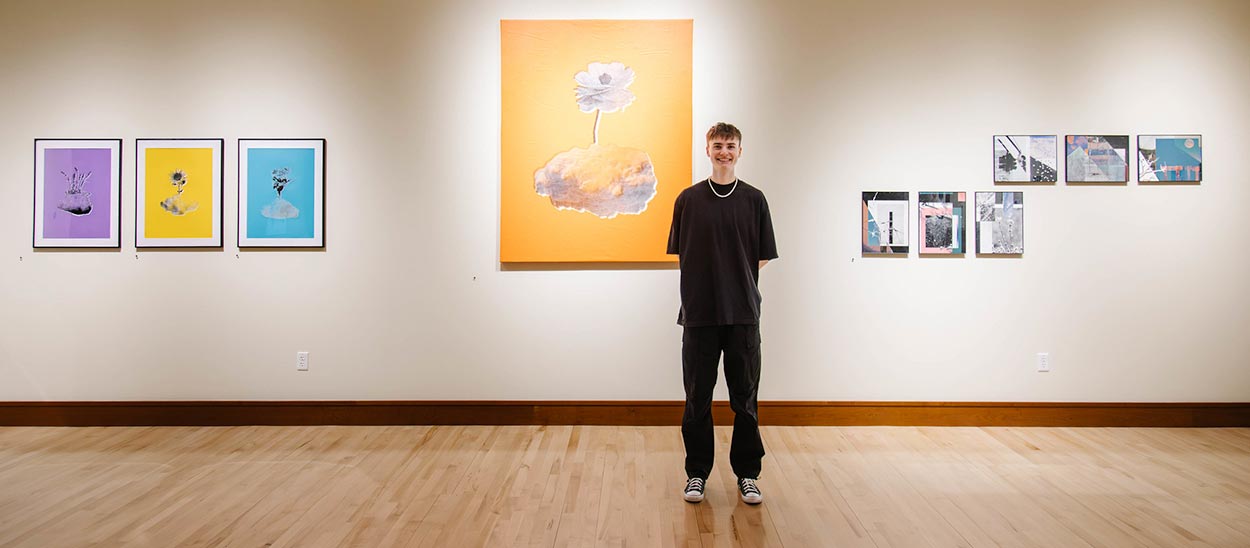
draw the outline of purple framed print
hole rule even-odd
[[[35,166],[34,173],[34,221],[32,244],[34,248],[120,248],[120,207],[121,139],[34,139]]]

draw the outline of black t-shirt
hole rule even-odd
[[[759,261],[778,258],[768,204],[762,192],[739,179],[737,186],[715,184],[715,194],[706,180],[681,191],[675,202],[667,253],[679,255],[681,272],[680,291],[682,305],[677,323],[689,327],[753,324],[759,324],[761,297],[758,288]]]

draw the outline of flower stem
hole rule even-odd
[[[598,131],[601,115],[602,113],[600,109],[596,109],[596,115],[593,132],[593,143],[597,145],[598,137]]]

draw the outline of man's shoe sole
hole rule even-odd
[[[683,498],[686,502],[695,503],[702,502],[705,498],[703,494],[693,495],[686,493]]]

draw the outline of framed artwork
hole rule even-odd
[[[1057,135],[995,135],[993,139],[994,159],[994,182],[999,183],[1025,182],[1046,183],[1057,183]]]
[[[324,223],[325,139],[239,139],[238,147],[238,247],[324,247]]]
[[[909,192],[862,192],[862,254],[907,254],[909,250],[908,239],[908,223],[907,212],[909,208]]]
[[[34,139],[34,222],[32,244],[34,248],[120,248],[121,139]]]
[[[919,243],[921,255],[961,255],[965,253],[966,213],[966,192],[920,192],[919,197]]]
[[[1202,178],[1202,135],[1139,135],[1137,148],[1138,156],[1138,182],[1200,182]]]
[[[975,203],[977,217],[976,234],[976,253],[981,254],[1019,255],[1024,253],[1024,201],[1022,192],[976,192]]]
[[[500,262],[674,262],[676,258],[664,253],[675,197],[691,184],[692,54],[692,20],[501,20],[501,129]]]
[[[1066,182],[1085,183],[1128,183],[1128,153],[1129,135],[1067,135],[1066,140]]]
[[[136,139],[136,248],[168,247],[222,247],[222,193],[223,139]]]

